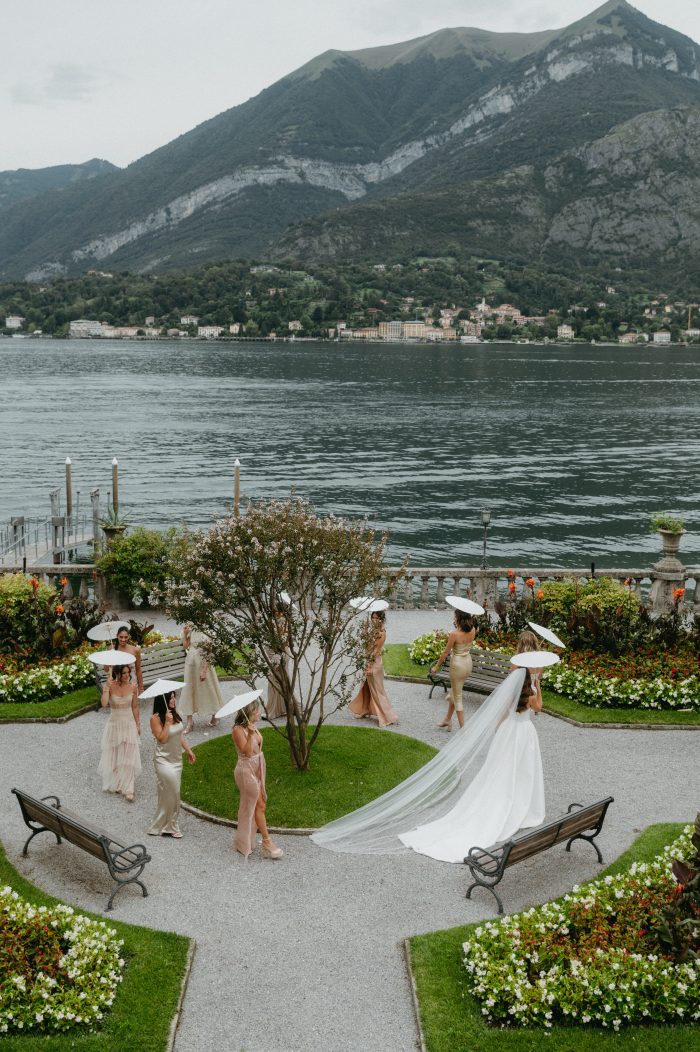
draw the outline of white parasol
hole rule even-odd
[[[349,605],[354,609],[363,612],[379,612],[388,609],[389,605],[388,601],[383,599],[379,599],[371,597],[357,597],[350,600]]]
[[[445,602],[453,608],[475,616],[482,615],[486,612],[483,607],[470,599],[459,596],[449,595],[445,597]]]
[[[107,621],[94,626],[87,631],[87,638],[94,641],[105,641],[116,638],[119,631],[123,628],[129,629],[129,623],[122,621]]]
[[[549,642],[555,646],[566,649],[566,645],[554,632],[547,628],[538,624],[532,622],[528,622],[529,627],[538,635],[546,641]]]
[[[223,707],[218,710],[215,715],[216,720],[234,714],[243,708],[255,701],[260,699],[262,692],[261,688],[244,694],[235,696],[225,703]]]
[[[135,664],[136,659],[134,655],[128,652],[115,650],[111,650],[100,651],[87,655],[90,660],[95,664],[101,666],[115,666]]]
[[[523,653],[517,654],[511,657],[511,663],[517,666],[532,669],[536,669],[554,665],[560,662],[559,656],[549,651],[529,651]]]
[[[164,679],[158,679],[139,696],[139,700],[144,700],[159,696],[168,694],[182,690],[185,684],[181,682]]]

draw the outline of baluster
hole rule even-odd
[[[409,573],[404,580],[404,609],[414,609],[413,592],[413,578]]]
[[[436,609],[445,609],[445,595],[444,586],[445,576],[438,574],[437,577],[436,604]]]
[[[429,574],[422,574],[421,577],[420,599],[419,604],[421,609],[429,609]]]
[[[89,596],[88,584],[86,576],[82,575],[80,579],[79,596],[80,600],[87,600]]]

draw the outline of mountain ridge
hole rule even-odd
[[[354,216],[363,230],[366,225],[358,201],[376,211],[378,201],[403,200],[406,193],[435,203],[442,188],[493,179],[520,164],[533,165],[541,181],[543,164],[565,153],[565,145],[583,146],[643,112],[700,104],[700,48],[689,38],[651,21],[623,0],[612,0],[569,27],[533,34],[491,34],[484,30],[448,29],[400,44],[354,52],[326,52],[240,106],[220,114],[121,171],[108,174],[95,186],[68,186],[7,210],[0,234],[0,276],[42,280],[53,275],[77,273],[94,265],[156,270],[209,258],[290,251],[309,251],[309,230],[323,225],[325,244],[332,236],[333,223],[344,229]],[[445,210],[434,218],[444,224]]]

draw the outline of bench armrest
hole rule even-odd
[[[469,867],[472,872],[476,872],[486,877],[491,877],[495,876],[502,871],[505,858],[505,849],[503,848],[496,852],[491,851],[477,847],[472,847],[463,861]]]

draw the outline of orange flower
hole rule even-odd
[[[61,604],[59,604],[56,608],[56,613],[59,614],[63,614],[65,611],[65,607]]]
[[[507,576],[508,578],[512,578],[516,575],[513,569],[508,569],[507,572]]]
[[[545,594],[543,590],[539,589],[536,593],[536,594],[535,598],[539,601],[543,600],[545,598]]]
[[[673,590],[673,599],[675,604],[679,604],[685,595],[685,588],[677,588]]]
[[[511,581],[508,586],[509,592],[512,594],[516,592],[516,585],[515,583]]]
[[[35,592],[40,586],[40,584],[38,580],[34,577],[33,576],[30,580],[30,584],[32,588]]]
[[[526,586],[530,588],[534,588],[535,582],[534,578],[530,577],[525,581]]]
[[[60,579],[60,584],[63,588],[64,586],[68,585],[68,581],[67,577],[63,576]]]

